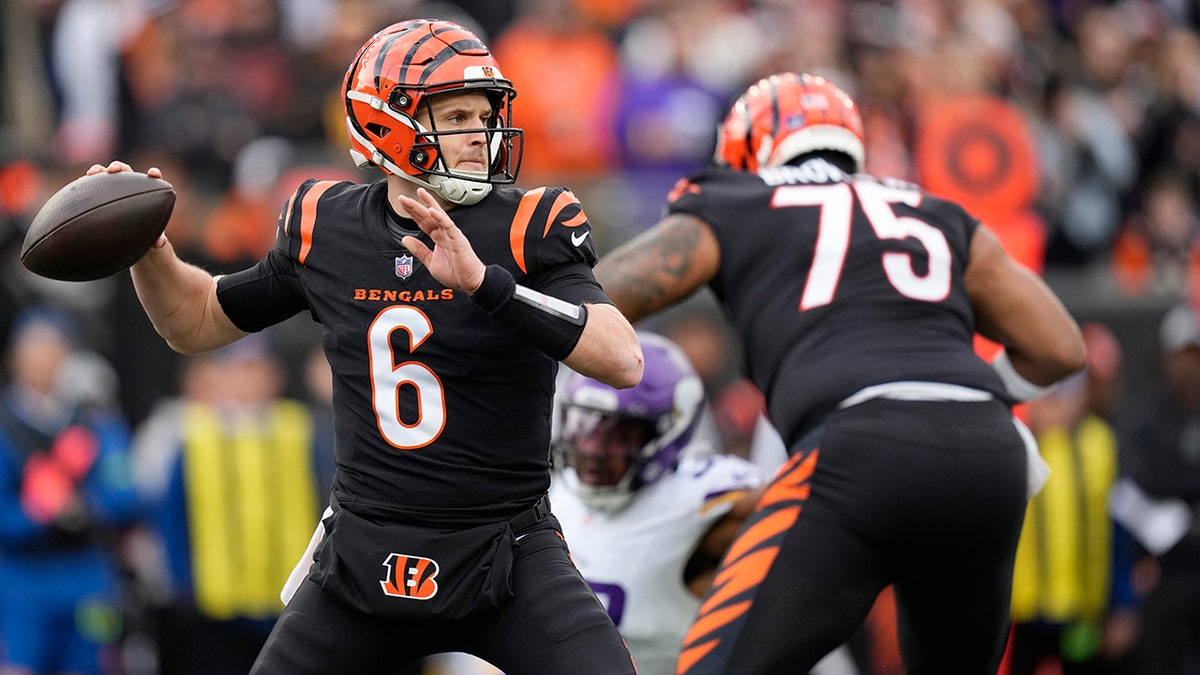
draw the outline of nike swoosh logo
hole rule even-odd
[[[525,533],[515,537],[514,541],[518,542],[525,537],[529,533]]]
[[[570,237],[573,245],[577,247],[581,245],[586,238],[590,232],[590,231],[585,231],[577,235],[573,233]]]

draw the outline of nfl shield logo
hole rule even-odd
[[[406,279],[410,277],[413,271],[413,257],[407,254],[395,258],[395,272],[396,276],[402,279]]]

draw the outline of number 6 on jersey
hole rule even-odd
[[[415,351],[434,331],[428,316],[412,306],[394,306],[385,309],[377,315],[368,332],[373,406],[381,434],[387,442],[398,449],[411,450],[423,447],[434,441],[441,433],[446,424],[446,409],[442,382],[427,365],[413,361],[396,364],[391,342],[392,333],[401,329],[408,333],[409,353]],[[415,423],[407,424],[400,418],[400,387],[410,385],[416,390],[418,406]]]

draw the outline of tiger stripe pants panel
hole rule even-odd
[[[789,462],[779,471],[757,508],[725,555],[688,635],[677,665],[677,675],[760,675],[808,672],[821,657],[844,642],[867,615],[881,589],[893,583],[896,595],[901,648],[908,674],[994,675],[1001,660],[1008,629],[1013,564],[1025,507],[1025,454],[1008,406],[1000,402],[947,402],[872,400],[835,413],[791,449]]]

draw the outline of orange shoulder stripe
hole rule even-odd
[[[315,222],[318,201],[325,191],[337,183],[333,181],[322,181],[314,184],[304,196],[301,206],[301,222],[300,227],[301,245],[298,260],[303,265],[312,245],[312,239]]]
[[[552,225],[564,208],[572,204],[580,204],[578,199],[570,190],[565,190],[556,198],[545,226],[543,237],[547,236]],[[583,212],[581,207],[580,213],[562,224],[567,227],[575,227],[586,221],[586,216]]]
[[[586,214],[581,210],[576,216],[563,222],[564,227],[576,227],[587,221]]]
[[[524,240],[534,212],[545,191],[544,186],[529,191],[522,196],[510,228],[510,246],[515,262],[522,271],[528,273],[525,263]]]

